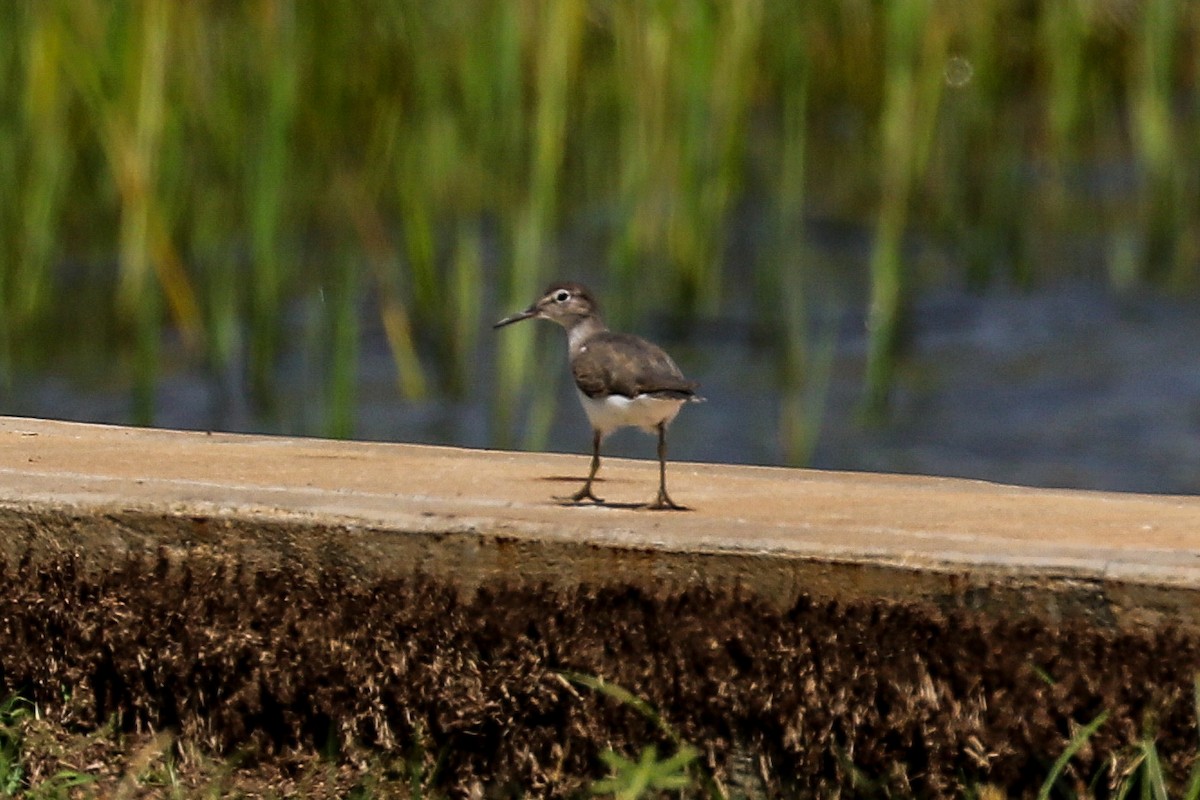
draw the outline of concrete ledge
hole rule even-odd
[[[494,581],[562,586],[621,583],[669,589],[699,583],[744,590],[785,608],[802,594],[832,599],[917,599],[1000,612],[1084,615],[1108,626],[1192,620],[1200,606],[1200,498],[1024,489],[973,481],[676,463],[668,471],[673,496],[696,510],[686,513],[651,512],[619,505],[564,507],[551,498],[572,491],[587,469],[585,456],[475,451],[448,448],[178,432],[0,418],[0,553],[9,559],[53,557],[67,551],[98,570],[123,554],[159,550],[243,561],[267,569],[339,567],[368,578],[425,574],[469,590]],[[615,504],[643,502],[653,496],[657,464],[608,458],[601,472],[600,494]]]

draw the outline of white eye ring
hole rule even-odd
[[[560,303],[564,302],[568,300],[570,296],[569,292],[565,290],[561,290],[555,294],[554,299],[555,301]]]

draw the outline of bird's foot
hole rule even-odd
[[[571,496],[558,499],[574,503],[580,503],[585,500],[589,500],[594,503],[601,505],[604,501],[593,493],[590,482]]]
[[[664,490],[660,490],[655,501],[645,506],[648,510],[669,510],[686,511],[690,508],[675,503]]]

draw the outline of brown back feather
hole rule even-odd
[[[659,347],[635,335],[605,331],[587,339],[583,350],[573,359],[572,370],[576,384],[583,393],[591,397],[616,393],[631,398],[641,394],[658,394],[685,399],[694,397],[697,383],[686,378],[668,355]]]

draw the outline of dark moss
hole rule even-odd
[[[1191,699],[1192,674],[1200,667],[1200,640],[1188,630],[1166,627],[1117,632],[1078,621],[1061,624],[890,602],[842,604],[803,598],[785,614],[753,599],[699,588],[660,596],[629,588],[581,588],[568,592],[496,584],[467,599],[430,580],[362,581],[340,573],[255,572],[209,559],[134,558],[101,574],[86,573],[67,555],[53,561],[0,565],[0,681],[82,731],[116,719],[125,730],[176,730],[181,738],[218,755],[250,752],[261,767],[300,751],[335,752],[338,742],[380,753],[408,754],[417,740],[430,766],[440,756],[440,783],[453,791],[477,784],[556,796],[578,791],[598,770],[597,753],[611,746],[633,751],[661,735],[629,707],[561,680],[559,669],[602,676],[645,698],[691,741],[701,744],[712,767],[723,776],[750,761],[780,795],[821,795],[848,786],[847,763],[896,790],[932,797],[960,795],[965,788],[996,782],[1014,794],[1033,791],[1079,725],[1108,709],[1113,716],[1072,767],[1088,779],[1152,722],[1170,770],[1185,775],[1198,740]]]

